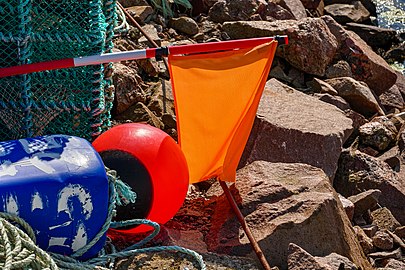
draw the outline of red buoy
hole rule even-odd
[[[105,166],[116,171],[121,180],[127,183],[137,194],[136,202],[123,207],[117,206],[117,214],[116,221],[145,218],[161,224],[165,223],[175,215],[183,203],[188,189],[189,177],[188,169],[185,157],[177,143],[166,133],[150,125],[135,123],[129,123],[116,126],[99,136],[93,143],[94,148],[98,151],[103,160]],[[113,234],[135,234],[152,230],[147,224],[127,229],[110,229]]]

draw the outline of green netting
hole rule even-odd
[[[0,141],[50,134],[60,133],[79,136],[91,140],[110,126],[110,113],[113,97],[113,89],[111,75],[111,64],[105,64],[41,72],[4,78],[0,79]],[[0,67],[5,67],[38,62],[105,53],[112,51],[112,42],[115,19],[115,0],[0,0]]]

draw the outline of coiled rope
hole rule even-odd
[[[194,257],[194,258],[201,270],[207,270],[201,255],[192,250],[177,246],[161,246],[155,247],[139,248],[154,238],[160,232],[160,227],[158,223],[143,219],[139,219],[117,222],[110,222],[115,213],[115,208],[116,204],[123,203],[123,199],[129,202],[134,200],[134,194],[128,191],[128,187],[118,178],[115,171],[111,170],[107,170],[107,174],[109,181],[109,200],[108,217],[103,227],[93,240],[70,256],[66,256],[58,254],[45,252],[35,244],[36,238],[33,230],[29,224],[19,217],[12,214],[4,213],[0,213],[0,268],[4,270],[18,269],[47,270],[58,270],[60,269],[73,270],[101,269],[105,270],[110,269],[114,266],[115,259],[127,257],[141,253],[145,253],[167,251],[181,252]],[[139,225],[141,224],[152,226],[154,229],[149,235],[139,242],[121,251],[117,252],[114,246],[108,241],[98,257],[82,262],[75,259],[81,256],[103,237],[108,228],[118,228],[124,226]],[[106,248],[110,248],[113,252],[107,255]]]

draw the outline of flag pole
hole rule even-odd
[[[271,268],[261,249],[253,235],[250,229],[235,200],[226,183],[223,181],[218,180],[231,206],[231,207],[240,223],[248,238],[251,244],[253,249],[262,265],[265,270],[271,270]]]
[[[281,44],[288,44],[288,36],[276,36],[274,37],[269,37],[246,39],[235,40],[216,42],[194,44],[173,46],[153,48],[103,54],[56,60],[27,64],[16,66],[0,68],[0,78],[11,76],[26,74],[43,71],[92,65],[102,64],[110,62],[118,62],[122,61],[167,56],[170,54],[193,54],[232,50],[253,47],[276,40]]]

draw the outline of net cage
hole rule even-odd
[[[113,99],[112,70],[111,64],[104,64],[40,72],[29,74],[0,78],[0,141],[51,134],[65,134],[79,136],[91,141],[110,126],[110,113]],[[84,56],[111,52],[114,25],[116,0],[0,0],[0,67],[5,67],[52,60]]]

